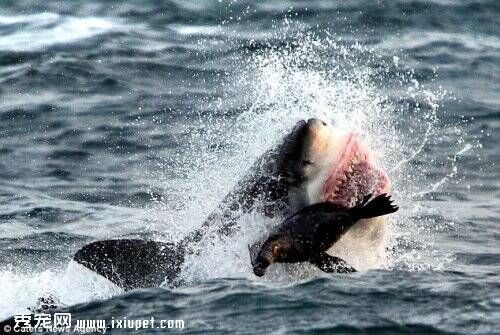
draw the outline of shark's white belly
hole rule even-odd
[[[341,239],[330,248],[327,252],[344,260],[358,270],[367,270],[382,267],[384,263],[388,237],[388,225],[387,220],[383,217],[379,217],[371,219],[362,220],[354,225]]]

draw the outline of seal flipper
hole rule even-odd
[[[340,258],[334,256],[328,255],[325,251],[316,256],[311,262],[316,265],[320,269],[325,272],[330,273],[336,272],[339,273],[348,273],[355,272],[357,271],[346,262]]]
[[[356,218],[361,219],[367,219],[385,215],[393,213],[397,211],[399,207],[392,204],[393,202],[390,196],[385,193],[370,200],[372,195],[371,194],[364,197],[364,199],[357,205],[350,209],[350,211]]]
[[[115,240],[107,240],[97,241],[84,246],[75,254],[73,259],[82,265],[99,274],[126,290],[137,288],[150,287],[158,286],[164,282],[171,284],[180,272],[180,267],[184,261],[185,249],[177,246],[175,244],[148,240],[134,239],[119,239]]]

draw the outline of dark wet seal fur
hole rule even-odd
[[[396,212],[399,208],[393,205],[388,194],[381,194],[370,201],[371,195],[366,196],[361,202],[352,208],[347,208],[329,203],[320,203],[308,206],[299,211],[287,219],[275,229],[262,245],[249,246],[252,267],[256,276],[263,276],[270,265],[276,263],[310,262],[325,272],[352,272],[357,271],[340,258],[329,255],[325,252],[335,243],[353,226],[360,220],[372,218]]]

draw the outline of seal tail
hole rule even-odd
[[[351,212],[360,219],[367,219],[385,215],[396,212],[400,208],[392,204],[393,201],[389,198],[391,197],[385,193],[373,198],[370,202],[371,194],[366,196],[363,201],[351,209]]]

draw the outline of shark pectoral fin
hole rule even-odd
[[[184,261],[185,251],[183,247],[172,243],[137,239],[117,239],[115,240],[103,240],[90,243],[78,250],[74,256],[73,260],[102,276],[126,290],[145,287],[154,287],[159,286],[165,281],[169,286],[181,271],[181,267]]]
[[[339,273],[345,273],[356,272],[356,270],[346,262],[340,258],[329,255],[327,253],[323,252],[316,257],[312,262],[314,264],[320,269],[325,272],[330,273],[336,272]]]

